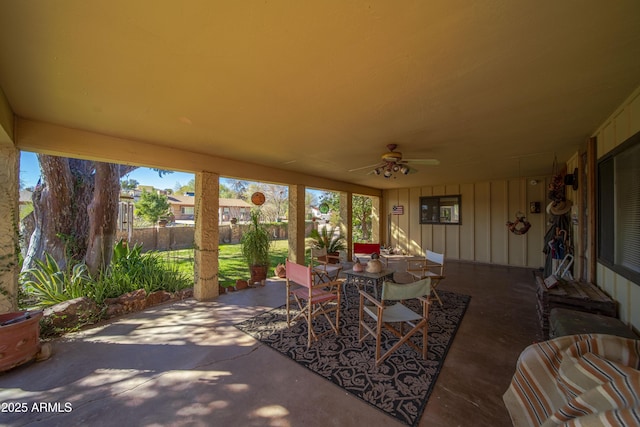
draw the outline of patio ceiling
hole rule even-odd
[[[215,2],[208,0],[175,2],[151,0],[65,1],[34,0],[0,2],[0,86],[16,116],[39,121],[378,188],[386,188],[483,181],[523,175],[549,175],[555,155],[564,162],[640,83],[640,1],[579,0],[532,2],[459,0],[401,2],[387,1],[273,1]],[[440,166],[414,166],[420,172],[391,180],[351,169],[377,163],[389,143],[395,143],[406,158],[439,158]]]

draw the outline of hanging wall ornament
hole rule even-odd
[[[253,204],[257,206],[261,206],[265,201],[265,196],[263,193],[259,192],[254,192],[251,196],[251,200]]]
[[[514,222],[509,221],[505,224],[511,232],[517,235],[522,235],[528,232],[531,226],[531,225],[526,219],[525,215],[521,210],[515,213],[516,219]],[[520,160],[518,160],[518,169],[520,176],[521,181],[526,181],[522,178]]]
[[[560,202],[565,200],[565,186],[564,177],[559,173],[558,169],[557,158],[554,157],[554,160],[552,168],[552,177],[548,187],[549,192],[548,195],[549,199],[555,203]]]
[[[525,215],[521,212],[516,212],[516,220],[513,222],[510,221],[506,223],[508,230],[517,235],[523,235],[527,233],[531,226],[531,225],[526,219]]]

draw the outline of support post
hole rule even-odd
[[[372,204],[372,209],[371,216],[372,220],[371,229],[371,241],[375,243],[383,243],[381,239],[382,234],[381,231],[381,225],[385,223],[381,221],[381,213],[380,198],[378,197],[371,196]],[[387,235],[387,239],[389,238]]]
[[[305,264],[305,201],[306,187],[302,185],[289,185],[289,219],[288,226],[289,230],[288,237],[289,248],[288,257],[290,261],[300,264]]]
[[[340,206],[340,230],[342,234],[346,239],[346,261],[349,262],[353,259],[353,217],[353,194],[350,192],[340,192],[339,198]]]
[[[19,163],[20,151],[12,145],[0,143],[0,217],[4,219],[0,223],[0,313],[12,312],[17,310],[18,270],[19,231]]]
[[[195,211],[195,225],[194,272],[195,281],[194,288],[194,297],[199,301],[215,298],[219,295],[218,281],[219,265],[219,230],[218,226],[219,208],[219,174],[207,172],[200,172],[196,174]]]

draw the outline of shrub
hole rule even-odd
[[[143,288],[147,294],[155,291],[162,290],[173,292],[192,286],[191,280],[178,270],[177,266],[165,264],[158,252],[142,253],[140,244],[130,248],[121,240],[115,246],[111,265],[107,269],[91,286],[92,292],[91,297],[99,304],[103,303],[105,298],[114,298],[129,292]]]
[[[37,305],[43,307],[48,307],[67,300],[77,298],[85,295],[87,283],[91,280],[86,265],[82,263],[73,264],[69,262],[66,270],[61,270],[57,262],[50,254],[46,253],[44,261],[40,260],[35,260],[36,266],[23,272],[20,277],[21,284],[24,288],[26,292],[34,296],[37,300]]]
[[[146,191],[141,194],[139,201],[135,203],[135,211],[136,215],[141,216],[152,223],[156,223],[161,218],[169,215],[170,211],[170,205],[167,196],[161,194],[146,192]]]
[[[146,293],[162,290],[173,292],[192,286],[192,280],[175,265],[165,263],[157,252],[142,253],[142,245],[136,245],[131,248],[121,241],[115,245],[111,265],[95,279],[90,277],[85,263],[79,263],[62,270],[50,254],[45,254],[45,261],[35,260],[36,267],[21,274],[21,283],[27,295],[35,297],[37,306],[46,307],[71,299],[83,296],[91,298],[98,304],[103,304],[106,298],[115,298],[132,291],[144,289]]]

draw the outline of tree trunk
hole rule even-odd
[[[65,241],[70,239],[74,228],[72,211],[73,193],[73,177],[67,159],[48,155],[39,155],[38,157],[44,181],[36,187],[33,196],[33,201],[35,220],[35,228],[31,238],[25,259],[23,269],[33,268],[35,259],[44,259],[44,252],[51,254],[58,262],[62,268],[66,264]]]
[[[93,199],[89,205],[87,211],[90,222],[87,251],[85,259],[89,272],[94,275],[105,268],[110,262],[116,235],[120,182],[119,164],[96,163],[95,172],[95,189],[93,195]]]
[[[38,158],[43,177],[33,193],[34,217],[34,229],[30,239],[23,266],[23,271],[35,267],[34,259],[43,260],[45,252],[51,254],[62,269],[70,262],[86,262],[89,270],[93,275],[110,263],[116,234],[120,185],[119,179],[138,167],[136,166],[119,165],[39,154]],[[158,171],[161,176],[169,171]]]

